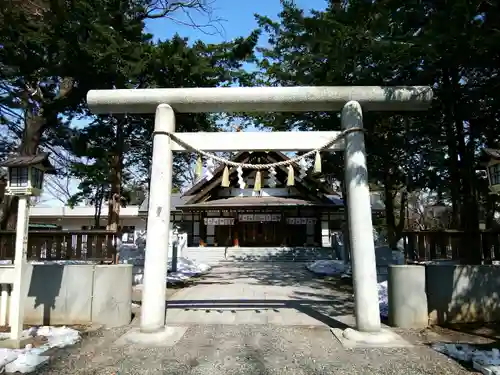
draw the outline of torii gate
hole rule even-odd
[[[278,112],[341,111],[341,121],[343,130],[363,128],[362,111],[409,111],[426,110],[432,101],[433,93],[430,87],[361,87],[241,87],[108,90],[90,90],[87,96],[88,107],[96,114],[117,113],[156,113],[155,122],[145,259],[143,295],[140,326],[140,332],[146,341],[165,332],[165,294],[169,241],[173,151],[190,151],[183,146],[188,145],[195,149],[211,152],[220,151],[256,151],[260,150],[307,151],[317,148],[332,138],[338,136],[340,132],[273,132],[175,133],[175,112]],[[348,220],[352,258],[353,283],[355,295],[356,335],[351,335],[351,339],[382,334],[379,308],[375,256],[364,137],[362,132],[354,131],[345,133],[344,142],[331,145],[329,151],[345,149],[345,182],[348,201]]]

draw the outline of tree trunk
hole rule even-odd
[[[94,201],[94,206],[95,210],[94,215],[94,228],[99,230],[100,226],[100,221],[102,210],[102,205],[104,197],[103,194],[104,194],[102,186],[101,188],[100,186],[96,192],[96,195]]]
[[[448,151],[450,164],[449,165],[449,172],[452,183],[450,185],[450,191],[452,206],[451,228],[461,228],[460,215],[461,207],[460,190],[461,180],[458,156],[456,131],[453,119],[453,98],[452,93],[453,89],[449,70],[447,67],[443,67],[443,82],[442,99],[443,111],[445,116],[444,120]]]
[[[401,202],[399,209],[399,220],[396,224],[395,206],[394,202],[398,192],[394,193],[394,185],[391,176],[390,168],[385,163],[384,200],[387,229],[387,237],[390,248],[397,251],[397,243],[402,238],[405,222],[405,208],[407,204],[407,193],[406,188],[401,190],[400,195]]]
[[[495,223],[494,214],[495,214],[497,195],[495,194],[487,194],[485,198],[486,202],[485,217],[485,221],[486,229],[493,229]]]
[[[405,221],[405,209],[407,202],[407,193],[405,189],[400,192],[401,198],[401,204],[399,210],[399,219],[397,223],[396,222],[395,208],[394,201],[398,193],[394,194],[391,190],[385,189],[385,203],[384,201],[385,206],[387,229],[388,243],[390,248],[397,251],[397,243],[402,237]]]
[[[58,121],[57,117],[59,114],[55,109],[54,102],[52,102],[52,106],[48,107],[44,102],[43,97],[38,97],[38,109],[32,108],[31,104],[26,103],[25,109],[24,126],[23,136],[19,150],[20,155],[35,155],[38,151],[43,133],[47,126],[48,120],[54,124]],[[4,197],[4,200],[0,195],[0,229],[15,228],[16,216],[18,205],[18,201],[17,197]],[[64,99],[72,90],[74,82],[72,78],[64,77],[60,82],[58,95],[54,100]],[[38,87],[38,82],[34,82],[31,86]]]
[[[110,196],[108,208],[108,217],[107,230],[118,232],[119,228],[121,201],[121,194],[122,174],[123,160],[124,136],[123,132],[124,120],[122,119],[117,122],[116,135],[116,147],[110,161]]]
[[[481,257],[479,229],[478,205],[476,193],[474,163],[474,145],[475,141],[473,132],[471,130],[468,135],[469,141],[469,146],[465,142],[466,136],[463,121],[463,117],[460,112],[461,102],[459,81],[460,77],[457,67],[452,65],[448,70],[450,87],[449,96],[450,100],[449,105],[449,121],[452,122],[456,130],[456,140],[458,155],[460,160],[459,169],[461,184],[461,194],[462,202],[460,216],[461,228],[470,233],[464,242],[460,256],[463,261],[468,264],[481,264]]]

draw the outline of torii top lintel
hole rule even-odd
[[[429,86],[343,86],[339,87],[331,86],[295,86],[293,87],[229,87],[207,88],[171,88],[147,89],[90,90],[87,95],[88,106],[95,114],[118,113],[154,113],[156,108],[160,104],[169,104],[175,111],[183,113],[206,112],[297,112],[320,111],[339,111],[348,102],[352,100],[359,102],[364,111],[415,111],[428,110],[434,94]]]

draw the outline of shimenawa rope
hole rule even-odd
[[[215,160],[227,166],[236,167],[240,167],[244,169],[263,170],[283,166],[288,166],[296,163],[303,159],[329,148],[334,144],[349,134],[355,132],[363,132],[365,129],[358,127],[354,127],[352,128],[343,130],[335,137],[330,140],[322,146],[295,157],[286,160],[265,164],[251,164],[235,162],[233,161],[199,149],[197,149],[187,144],[171,133],[167,133],[170,138],[181,146],[198,154],[210,159]]]

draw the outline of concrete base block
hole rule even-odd
[[[122,327],[130,324],[132,317],[131,305],[132,299],[132,266],[128,264],[121,264],[117,265],[107,266],[96,265],[94,273],[94,285],[92,303],[91,321],[98,324],[102,324],[108,328],[118,327]],[[114,287],[105,287],[103,286],[116,286]]]
[[[389,265],[388,282],[389,324],[394,327],[409,329],[410,328],[426,328],[428,325],[428,307],[426,289],[426,271],[425,267],[418,265]]]
[[[132,329],[123,335],[117,340],[115,342],[116,345],[128,345],[132,344],[149,347],[169,347],[175,345],[184,335],[187,330],[187,327],[177,326],[167,326],[160,331],[152,333],[144,333],[140,331],[140,328],[136,328]]]
[[[337,328],[331,328],[331,331],[334,335],[337,338],[344,348],[348,349],[381,347],[386,348],[410,347],[414,346],[402,338],[402,337],[387,329],[383,329],[379,332],[373,333],[369,333],[357,331],[351,328],[348,328],[344,330]]]

